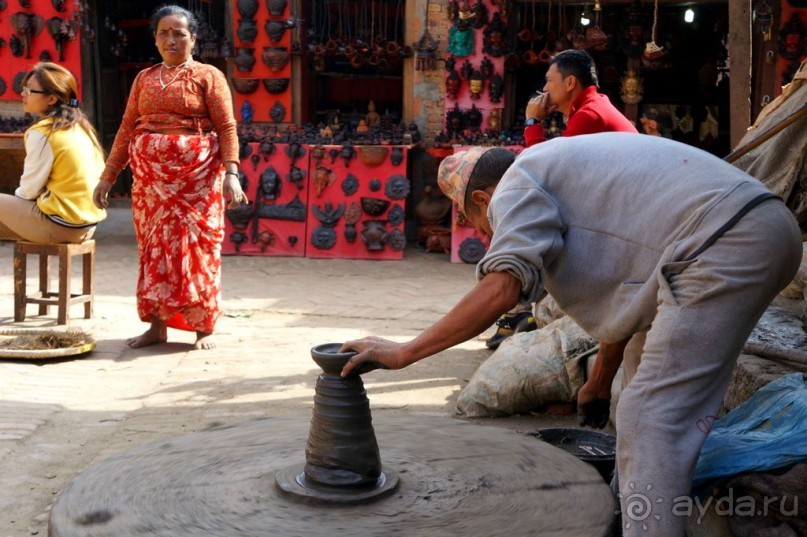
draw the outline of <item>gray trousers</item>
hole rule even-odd
[[[619,399],[616,413],[618,474],[624,536],[683,537],[688,522],[686,503],[699,453],[719,410],[737,358],[748,336],[771,301],[794,277],[801,261],[802,242],[799,229],[789,210],[778,200],[769,200],[758,205],[694,260],[665,265],[657,275],[660,284],[657,313],[649,330],[636,336],[625,351],[624,374],[629,379]]]
[[[80,228],[73,228],[57,224],[44,215],[37,206],[35,201],[27,200],[9,194],[0,194],[0,240],[28,241],[32,242],[53,244],[60,243],[79,243],[89,239],[93,236],[96,226],[91,226]]]

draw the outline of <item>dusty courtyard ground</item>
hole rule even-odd
[[[447,256],[408,249],[402,262],[381,262],[287,258],[225,257],[223,264],[223,314],[217,327],[218,347],[210,351],[192,351],[193,334],[171,331],[167,344],[132,351],[123,342],[146,327],[137,318],[134,295],[137,267],[136,247],[131,236],[100,236],[97,251],[95,316],[92,320],[75,319],[70,323],[91,333],[98,341],[96,350],[82,359],[40,362],[0,361],[0,537],[46,535],[49,509],[59,491],[84,468],[122,450],[153,440],[263,416],[310,415],[317,368],[309,356],[312,345],[374,335],[402,341],[414,336],[446,312],[474,283],[473,266],[448,263]],[[452,416],[457,395],[479,364],[490,354],[480,339],[456,347],[399,372],[375,371],[364,377],[374,416],[390,413]],[[31,317],[23,323],[13,323],[12,243],[0,243],[0,326],[52,327],[56,312],[47,318]],[[524,430],[573,422],[571,418],[540,415],[476,422]],[[71,311],[77,317],[83,311],[79,305]]]

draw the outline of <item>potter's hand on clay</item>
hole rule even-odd
[[[600,429],[604,427],[608,424],[610,412],[610,390],[606,393],[597,393],[599,390],[594,386],[592,382],[587,382],[581,387],[577,397],[577,404],[579,423],[580,426],[589,426],[593,428]]]
[[[399,369],[403,366],[400,357],[402,344],[374,336],[358,340],[345,342],[339,352],[356,351],[356,355],[351,358],[342,369],[341,376],[345,377],[355,374],[362,374],[377,369]]]
[[[555,106],[550,104],[548,93],[540,93],[540,94],[530,99],[526,107],[525,116],[528,119],[532,118],[538,121],[544,120],[550,113],[554,111]]]
[[[248,199],[242,188],[237,176],[230,174],[225,174],[223,186],[223,192],[226,200],[229,200],[227,207],[232,208],[240,204],[244,204],[248,203]]]

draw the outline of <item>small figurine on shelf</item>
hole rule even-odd
[[[501,130],[501,113],[500,109],[495,108],[490,111],[487,120],[488,130],[494,134],[498,134]]]
[[[252,122],[254,115],[254,110],[250,102],[245,100],[241,107],[241,114],[243,123],[248,123]]]
[[[621,79],[621,98],[624,103],[629,104],[637,104],[642,100],[643,94],[643,87],[642,80],[634,69],[630,68],[627,73],[626,76]]]
[[[368,104],[368,112],[364,118],[366,125],[370,127],[381,124],[381,116],[377,113],[375,104],[373,100],[370,100]]]
[[[410,134],[412,139],[412,143],[417,143],[422,140],[422,136],[419,130],[418,124],[414,122],[410,122],[405,130],[405,134]]]
[[[340,120],[339,113],[340,112],[336,111],[331,118],[330,127],[333,133],[339,133],[342,129],[342,124]]]
[[[330,140],[333,136],[333,131],[329,125],[326,125],[320,122],[319,135],[321,138]]]

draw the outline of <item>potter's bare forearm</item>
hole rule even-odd
[[[506,272],[494,272],[487,275],[445,316],[413,340],[403,345],[402,352],[402,366],[408,365],[477,336],[485,330],[502,314],[508,311],[517,304],[521,286],[518,279]]]
[[[609,343],[601,342],[595,363],[588,381],[596,391],[610,394],[611,387],[614,378],[623,360],[624,350],[630,338],[616,343]]]

